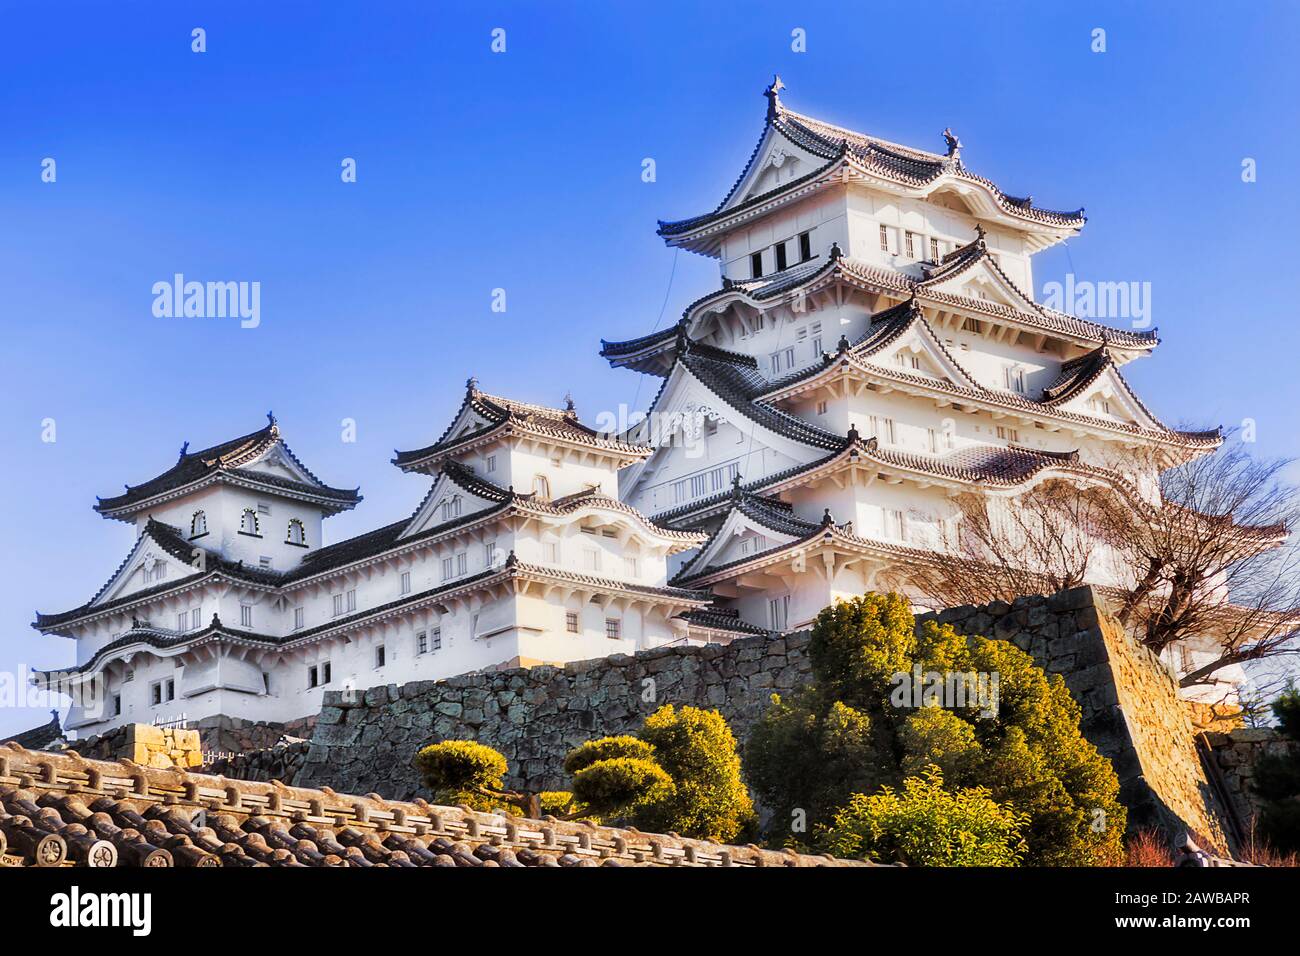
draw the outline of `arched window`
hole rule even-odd
[[[296,518],[291,518],[288,523],[287,536],[287,543],[304,546],[306,545],[304,527],[302,521]]]
[[[258,535],[258,521],[256,513],[252,507],[244,510],[241,518],[240,529],[240,533],[251,535]]]
[[[193,514],[191,522],[191,538],[195,537],[208,533],[205,512],[200,510]]]
[[[543,475],[535,475],[533,482],[533,490],[536,495],[543,500],[550,500],[550,488],[548,478]]]

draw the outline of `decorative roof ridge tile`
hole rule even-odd
[[[74,752],[30,751],[14,743],[0,747],[0,790],[6,798],[26,788],[56,815],[74,814],[62,823],[76,822],[78,810],[63,801],[91,802],[103,799],[109,815],[142,814],[176,836],[199,857],[211,857],[210,864],[303,866],[301,843],[291,852],[271,852],[257,832],[272,828],[300,827],[300,838],[309,837],[308,865],[328,864],[335,830],[349,829],[361,838],[370,854],[393,864],[424,866],[452,864],[476,866],[506,850],[533,864],[611,861],[624,865],[779,867],[870,866],[863,862],[733,845],[545,817],[539,820],[430,804],[421,799],[405,801],[284,785],[280,782],[247,781],[178,769],[152,769],[124,759],[113,761],[86,758]],[[219,839],[206,850],[194,845],[193,809],[207,809],[214,824],[238,841],[248,835],[250,856],[240,842],[218,852]],[[335,865],[374,865],[372,860],[335,856]]]

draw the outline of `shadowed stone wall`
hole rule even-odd
[[[327,693],[298,785],[406,799],[420,794],[412,757],[425,744],[451,738],[477,739],[502,751],[511,767],[508,785],[533,790],[565,788],[561,759],[572,746],[601,735],[635,732],[644,717],[666,702],[718,708],[743,744],[774,692],[788,694],[809,680],[808,632],[777,638],[757,637],[738,640],[727,646],[675,647],[570,664],[490,672],[449,679],[373,688],[347,702],[342,692]],[[1174,680],[1156,656],[1128,639],[1093,589],[1084,587],[1049,596],[1028,596],[1010,604],[952,608],[934,616],[961,632],[1012,641],[1051,673],[1060,673],[1082,710],[1082,733],[1115,765],[1132,826],[1160,825],[1171,837],[1192,829],[1204,845],[1224,850],[1228,844],[1223,817],[1196,752],[1189,709],[1179,700]]]

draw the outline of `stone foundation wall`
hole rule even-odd
[[[1234,848],[1227,809],[1219,802],[1197,752],[1190,708],[1180,699],[1176,681],[1157,655],[1130,639],[1091,587],[1081,587],[1049,596],[1026,596],[1009,605],[1002,601],[980,607],[957,607],[933,616],[961,632],[1008,640],[1029,654],[1049,673],[1059,673],[1082,711],[1080,726],[1085,737],[1112,762],[1120,782],[1120,798],[1129,811],[1129,831],[1154,826],[1173,839],[1190,830],[1201,846],[1227,852]]]
[[[419,794],[418,778],[410,764],[419,747],[447,738],[476,739],[504,753],[512,770],[506,784],[531,790],[562,789],[567,785],[560,763],[568,749],[594,737],[635,732],[645,717],[667,702],[719,709],[742,743],[774,693],[787,694],[809,681],[807,646],[810,636],[807,632],[776,639],[757,637],[741,639],[725,646],[675,647],[568,664],[501,671],[370,689],[349,705],[341,692],[327,692],[300,784],[407,799]]]
[[[104,734],[78,741],[70,742],[68,748],[90,759],[112,760],[125,757],[142,766],[155,769],[194,768],[202,765],[202,755],[199,734],[196,730],[164,727],[134,723],[120,726]]]
[[[1262,803],[1253,788],[1254,766],[1263,755],[1278,756],[1300,752],[1300,744],[1281,735],[1271,728],[1243,728],[1227,733],[1207,733],[1205,737],[1232,804],[1242,822],[1246,832],[1250,833]]]
[[[327,693],[298,784],[407,799],[421,793],[411,758],[425,744],[451,738],[477,739],[503,752],[511,767],[507,785],[531,790],[564,789],[562,758],[571,747],[597,736],[635,732],[645,716],[667,702],[715,708],[725,716],[742,746],[774,692],[787,694],[809,681],[808,632],[777,638],[753,637],[724,646],[666,648],[565,665],[509,670],[371,689],[348,703],[340,692]],[[1049,597],[1030,596],[1011,603],[950,609],[937,616],[962,632],[1012,641],[1051,673],[1060,673],[1082,710],[1082,732],[1115,766],[1132,826],[1159,826],[1172,837],[1191,829],[1204,847],[1230,849],[1225,819],[1197,755],[1189,710],[1179,698],[1174,680],[1156,656],[1130,641],[1091,588],[1079,588]]]

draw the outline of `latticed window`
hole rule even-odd
[[[607,638],[612,639],[619,639],[621,636],[621,620],[614,618],[607,618],[605,622],[605,629]]]

